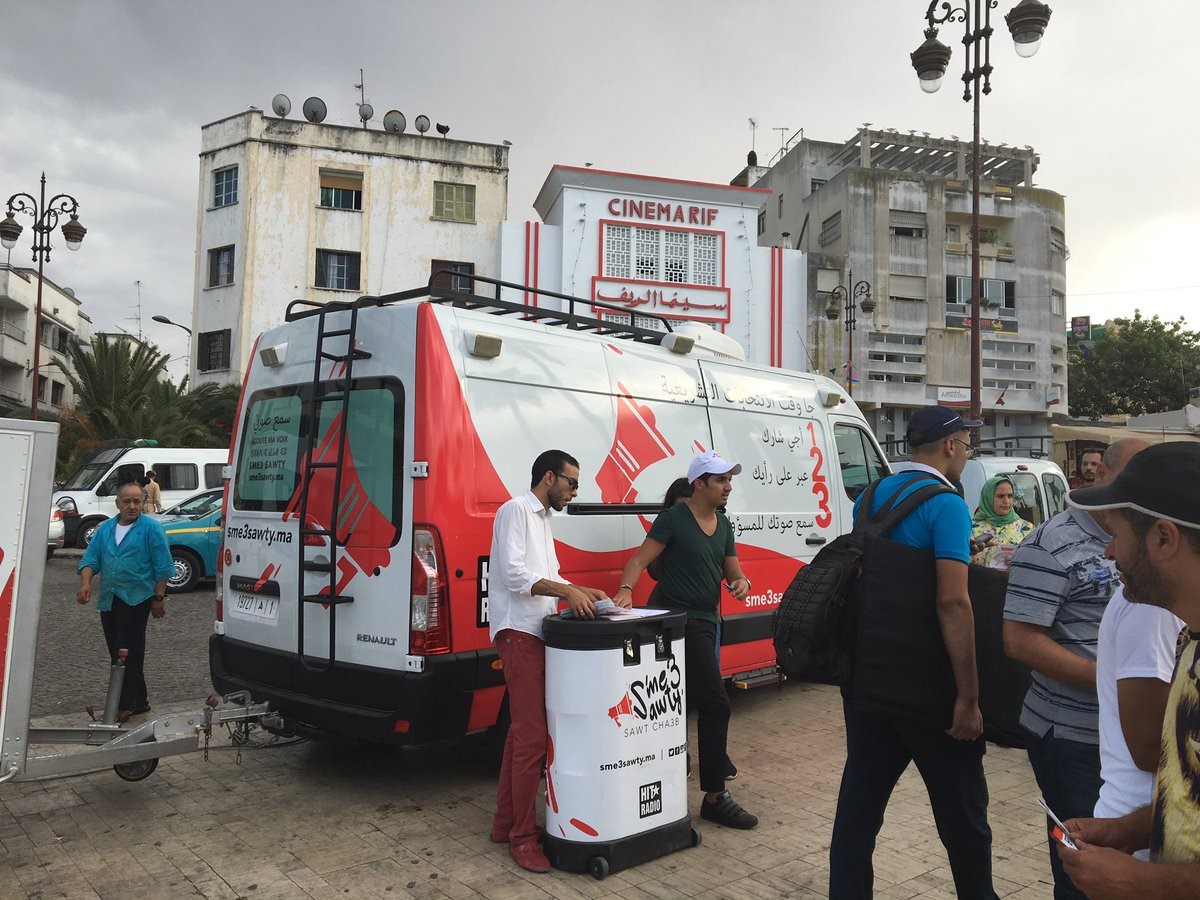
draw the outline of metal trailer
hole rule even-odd
[[[214,726],[235,724],[243,737],[253,721],[271,726],[273,719],[267,704],[251,704],[247,695],[230,695],[222,703],[211,698],[202,711],[167,714],[126,729],[116,721],[116,702],[124,667],[119,662],[110,674],[109,697],[103,717],[84,726],[67,728],[31,728],[30,715],[38,624],[45,563],[44,544],[49,524],[53,471],[58,433],[58,423],[0,419],[0,470],[10,473],[10,488],[0,509],[0,782],[77,774],[112,765],[121,778],[136,782],[152,773],[161,757],[191,752],[207,746]],[[34,745],[86,744],[87,749],[30,756]]]

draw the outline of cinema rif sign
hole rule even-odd
[[[655,315],[675,319],[687,319],[713,324],[724,324],[730,321],[730,288],[613,279],[592,277],[592,300],[606,305],[595,309],[597,313],[609,312],[605,307],[617,306],[638,315]]]
[[[988,318],[980,317],[980,332],[1007,333],[1018,333],[1017,319]],[[945,327],[950,330],[970,330],[972,320],[969,315],[953,314],[947,314]]]

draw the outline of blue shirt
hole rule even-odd
[[[120,545],[115,542],[115,532],[120,516],[113,516],[98,527],[81,560],[76,572],[89,568],[101,576],[101,589],[97,601],[97,610],[111,611],[114,595],[129,605],[139,605],[154,596],[156,582],[169,578],[174,572],[174,566],[165,533],[160,523],[141,514],[131,525]]]
[[[966,564],[969,560],[969,541],[972,527],[969,510],[964,500],[956,493],[942,493],[929,498],[901,520],[885,537],[916,548],[933,550],[935,558],[955,560]],[[883,479],[876,490],[870,513],[875,514],[889,501],[899,486],[915,472],[926,472],[930,478],[918,480],[899,495],[901,499],[933,482],[941,482],[951,486],[944,476],[931,467],[920,464],[906,464],[902,469],[897,465],[897,473]],[[854,508],[856,514],[860,503],[856,500]]]

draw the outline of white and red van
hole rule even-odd
[[[488,633],[488,556],[495,509],[528,487],[532,462],[543,449],[561,448],[579,459],[582,476],[577,500],[554,517],[553,530],[565,578],[614,593],[624,564],[642,541],[669,483],[686,472],[691,455],[711,448],[743,465],[728,507],[742,565],[754,588],[745,603],[723,594],[722,670],[742,686],[776,677],[770,617],[800,563],[850,526],[852,499],[889,469],[855,404],[828,378],[745,363],[734,340],[707,329],[620,323],[590,302],[476,278],[495,286],[496,299],[424,289],[324,306],[295,301],[282,324],[258,338],[241,396],[226,499],[217,618],[209,650],[214,684],[224,693],[242,689],[273,705],[296,730],[387,742],[417,743],[489,729],[503,715],[504,679]],[[635,600],[645,604],[652,582],[646,578]]]

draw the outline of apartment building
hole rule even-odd
[[[201,142],[191,373],[193,382],[240,383],[256,335],[282,321],[288,304],[297,299],[326,302],[406,289],[426,282],[440,268],[496,276],[500,273],[500,225],[506,214],[508,182],[508,146],[280,118],[252,109],[202,127]]]
[[[37,385],[33,384],[34,335],[38,282],[37,269],[0,264],[0,416],[16,410],[30,410],[36,389],[39,413],[52,417],[58,407],[74,407],[74,394],[67,376],[74,371],[67,354],[70,343],[88,343],[91,338],[91,323],[71,289],[60,287],[48,278],[43,278],[42,311]]]
[[[967,406],[970,386],[971,152],[970,142],[866,128],[839,143],[800,138],[769,166],[750,165],[733,181],[771,190],[757,217],[757,241],[763,245],[788,244],[806,252],[808,272],[806,345],[816,368],[848,384],[879,438],[900,450],[912,410],[933,403]],[[1005,439],[1049,433],[1050,420],[1067,414],[1067,369],[1065,303],[1067,250],[1064,196],[1033,184],[1039,160],[1033,149],[986,144],[981,149],[980,219],[983,437]],[[854,332],[847,330],[844,298],[834,288],[852,292],[861,280],[867,283],[876,306],[868,315],[857,306]]]

